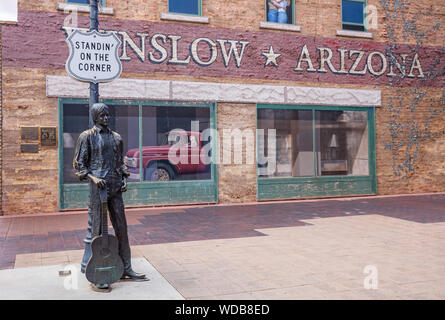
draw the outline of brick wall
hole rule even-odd
[[[2,88],[2,83],[3,85],[2,76],[2,27],[0,23],[0,215],[3,215],[2,198],[2,153],[3,145],[2,134],[3,128],[2,130],[3,116],[3,109]]]
[[[218,167],[218,184],[219,202],[223,203],[244,202],[251,202],[256,201],[257,189],[256,163],[253,156],[253,162],[249,162],[249,156],[255,155],[256,110],[256,104],[241,104],[219,103],[217,107],[217,124],[220,143],[220,163]],[[248,144],[243,138],[241,163],[235,163],[235,147],[234,142],[227,139],[227,136],[236,129],[247,135],[252,134],[252,141]],[[230,151],[231,162],[225,164],[223,152]]]
[[[180,74],[174,71],[162,72],[139,72],[135,69],[128,73],[123,73],[122,78],[218,82],[248,84],[261,84],[366,89],[377,89],[382,91],[382,107],[376,109],[376,156],[379,194],[392,194],[445,191],[445,97],[443,87],[377,85],[353,83],[341,84],[334,81],[318,82],[307,79],[299,81],[232,77],[227,74],[213,77],[195,72],[191,74]],[[44,149],[35,155],[20,154],[20,126],[58,126],[57,111],[57,99],[46,97],[46,75],[66,75],[64,68],[38,67],[29,68],[4,66],[1,73],[3,92],[2,104],[3,162],[2,182],[3,186],[3,210],[5,214],[44,212],[56,211],[58,199],[58,149]],[[364,39],[337,37],[335,31],[341,28],[340,0],[296,0],[296,24],[301,26],[301,33],[267,30],[275,33],[296,36],[316,36],[349,41],[358,49],[365,49],[377,42],[417,44],[442,47],[445,36],[445,28],[439,21],[445,22],[445,6],[442,0],[423,0],[411,1],[409,7],[397,7],[400,2],[385,0],[368,0],[368,4],[378,7],[378,30],[371,30],[374,38],[359,45],[353,41]],[[265,20],[264,0],[251,0],[247,6],[233,6],[233,0],[203,1],[203,15],[210,17],[210,24],[201,27],[233,29],[242,38],[244,30],[255,31],[258,39],[263,35],[259,23]],[[218,169],[219,202],[223,203],[255,201],[257,191],[256,164],[219,164]],[[167,11],[166,0],[148,1],[129,1],[107,0],[107,6],[116,9],[113,18],[156,22],[160,22],[160,13]],[[255,104],[218,103],[217,110],[218,131],[222,139],[224,129],[238,128],[256,130]],[[57,12],[56,1],[19,0],[19,9],[26,10]],[[172,24],[171,29],[176,29],[177,21],[162,22]],[[255,142],[248,152],[255,152]],[[182,25],[198,26],[198,24],[182,23]],[[110,16],[100,16],[104,19]]]
[[[38,69],[12,68],[3,68],[3,75],[3,134],[3,210],[5,214],[22,213],[51,212],[57,211],[58,195],[58,150],[54,148],[48,149],[40,148],[39,153],[21,153],[20,148],[21,139],[20,134],[20,127],[58,126],[57,99],[46,98],[45,75],[49,73]]]
[[[444,18],[445,12],[444,2],[440,0],[427,0],[407,1],[405,6],[401,1],[389,0],[367,0],[367,5],[377,7],[378,25],[378,30],[369,30],[373,33],[375,41],[387,41],[389,33],[393,31],[398,43],[413,43],[412,39],[406,38],[403,34],[416,32],[421,33],[426,31],[426,36],[423,45],[442,45],[445,37],[445,28],[439,28],[434,34],[427,31]],[[265,13],[265,0],[249,0],[247,5],[234,5],[233,0],[202,0],[202,14],[210,19],[209,27],[217,27],[246,30],[260,30],[259,23],[266,20]],[[295,24],[301,26],[301,35],[319,36],[336,38],[336,30],[341,29],[341,0],[295,0]],[[112,7],[115,11],[114,18],[123,19],[160,22],[160,13],[168,10],[166,0],[106,0],[107,7]],[[62,0],[19,0],[19,9],[53,12],[57,12],[56,6],[58,2],[66,2]],[[415,23],[416,29],[412,29]],[[100,17],[107,17],[105,14]]]

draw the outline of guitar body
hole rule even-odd
[[[106,234],[95,237],[92,241],[91,246],[92,255],[86,267],[85,274],[88,281],[96,285],[103,284],[110,284],[116,282],[122,277],[124,270],[122,259],[118,254],[118,241],[115,236]]]

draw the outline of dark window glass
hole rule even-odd
[[[265,156],[264,161],[259,155],[258,163],[260,177],[285,177],[314,176],[313,136],[312,121],[312,110],[291,110],[269,109],[258,109],[258,129],[263,129],[264,132],[258,131],[258,153]],[[275,151],[273,148],[272,136],[270,134],[270,129],[276,130]]]
[[[143,181],[196,180],[211,179],[211,170],[210,161],[202,155],[210,139],[206,139],[203,133],[209,133],[206,130],[210,128],[210,109],[201,107],[180,107],[158,106],[143,106],[142,150],[143,158]]]
[[[169,12],[178,13],[190,14],[199,15],[199,0],[169,0]]]
[[[365,30],[364,26],[358,25],[353,25],[343,24],[342,27],[345,30],[362,31],[366,31]]]
[[[343,23],[352,23],[363,24],[364,8],[364,2],[355,1],[343,0],[342,3],[342,17]]]
[[[66,2],[71,3],[86,4],[88,4],[88,1],[86,0],[69,0]]]
[[[316,145],[316,152],[318,171],[319,175],[369,175],[368,140],[367,111],[315,111],[315,115],[316,125],[315,129]]]
[[[89,4],[88,0],[68,0],[65,2],[70,3],[85,4]],[[98,3],[102,4],[103,6],[105,1],[104,0],[99,0]]]
[[[84,130],[88,129],[89,117],[89,108],[88,104],[64,104],[63,107],[63,179],[64,183],[80,183],[78,179],[73,172],[73,161],[75,145],[79,136]]]
[[[89,108],[88,104],[64,104],[63,109],[63,179],[64,183],[81,183],[74,174],[72,165],[73,161],[75,145],[79,136],[84,130],[88,129],[89,115]],[[138,121],[138,106],[130,106],[108,105],[110,110],[111,120],[109,125],[111,129],[119,133],[123,140],[124,154],[130,149],[138,147],[139,128]]]

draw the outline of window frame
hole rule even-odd
[[[202,16],[202,0],[194,0],[198,2],[198,14],[194,14],[178,12],[174,12],[170,11],[170,0],[168,0],[167,3],[167,12],[171,14],[189,15],[190,16]]]
[[[293,9],[292,12],[292,23],[287,23],[284,25],[295,25],[295,14],[296,10],[295,5],[295,0],[290,0],[290,1],[292,4]],[[265,22],[270,22],[267,20],[268,16],[268,8],[267,4],[268,0],[265,0]]]
[[[210,179],[202,180],[177,180],[156,182],[144,181],[141,173],[139,181],[128,181],[128,191],[124,194],[124,198],[126,205],[180,204],[183,203],[218,203],[218,167],[216,162],[212,160]],[[58,181],[59,189],[59,210],[83,208],[82,206],[88,197],[88,184],[82,183],[70,184],[65,184],[63,175],[64,167],[64,139],[63,141],[64,128],[63,124],[64,118],[64,104],[88,104],[90,100],[82,98],[58,98],[58,133],[59,177]],[[196,107],[209,108],[210,114],[210,128],[217,131],[217,124],[216,103],[206,102],[176,102],[132,99],[134,100],[104,99],[102,102],[109,105],[132,106],[138,106],[139,110],[139,151],[142,155],[143,140],[142,142],[143,118],[143,107],[157,106],[162,107]],[[218,150],[218,143],[215,139],[211,139],[212,150]],[[156,198],[156,194],[163,196],[170,196],[173,200],[164,198],[162,199]],[[186,194],[185,188],[196,198],[191,200],[191,196]],[[139,158],[139,168],[142,168],[143,157]],[[216,159],[218,152],[212,152],[212,156],[214,160]],[[71,192],[71,196],[66,194]]]
[[[312,110],[313,132],[313,144],[314,176],[288,177],[260,177],[258,174],[258,163],[257,166],[257,200],[285,199],[314,197],[377,194],[376,156],[375,133],[375,107],[328,106],[290,105],[266,104],[257,104],[256,119],[256,128],[258,129],[258,109],[265,109],[300,110]],[[368,175],[318,175],[318,168],[316,156],[315,115],[315,111],[368,111]],[[346,191],[340,190],[331,191],[327,186],[332,183],[365,185],[370,192],[360,193],[350,193]],[[258,146],[258,139],[256,139],[256,153],[257,160],[259,155]],[[314,189],[315,194],[305,194],[306,190],[310,190]],[[289,190],[301,190],[301,195],[294,191]],[[314,188],[306,188],[305,185],[312,185]],[[286,186],[291,186],[288,190]]]
[[[365,21],[366,19],[366,14],[367,0],[346,0],[347,1],[363,3],[363,22],[362,24],[349,22],[344,22],[343,19],[343,2],[344,0],[341,0],[341,30],[355,31],[358,32],[365,32],[369,31],[367,30]],[[364,27],[363,28],[363,31],[359,30],[347,29],[344,28],[343,25],[360,26]]]

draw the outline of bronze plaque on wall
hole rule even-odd
[[[21,139],[24,140],[38,140],[39,138],[39,132],[38,127],[21,127]]]
[[[44,147],[57,147],[57,131],[56,127],[41,127],[40,130],[40,138],[41,146]]]
[[[25,144],[21,144],[21,153],[38,153],[39,151],[39,147],[38,143],[23,143]]]

